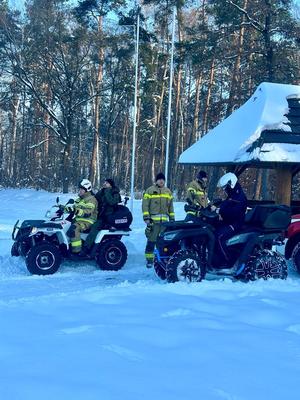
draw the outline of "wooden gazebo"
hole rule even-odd
[[[276,170],[277,179],[276,202],[289,205],[291,201],[291,188],[292,178],[300,169],[300,86],[269,83],[262,83],[248,101],[203,137],[182,153],[179,159],[179,163],[230,167],[239,175],[248,167],[261,168],[272,168]]]

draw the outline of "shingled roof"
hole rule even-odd
[[[217,165],[243,164],[255,166],[268,166],[273,163],[295,164],[300,162],[300,86],[269,83],[262,83],[247,102],[203,137],[182,153],[179,159],[179,163],[188,164]]]

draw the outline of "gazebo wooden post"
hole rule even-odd
[[[276,168],[277,174],[276,191],[275,196],[275,200],[277,204],[284,204],[290,206],[291,202],[292,177],[292,168],[289,166],[281,166],[278,168]]]

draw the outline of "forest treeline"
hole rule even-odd
[[[28,0],[23,14],[11,8],[6,0],[0,1],[0,185],[6,187],[30,187],[67,191],[76,187],[81,177],[89,177],[97,187],[107,177],[112,177],[123,190],[128,192],[130,185],[130,167],[133,127],[135,28],[137,10],[132,2],[124,0],[83,0],[76,2],[61,0]],[[293,84],[300,84],[300,48],[299,7],[295,1],[287,0],[176,0],[145,0],[140,2],[141,27],[140,34],[140,60],[138,74],[137,145],[135,191],[140,192],[150,183],[157,172],[164,169],[167,122],[170,47],[172,9],[176,5],[176,34],[170,148],[169,186],[180,195],[184,189],[184,184],[194,175],[194,168],[178,165],[176,161],[181,152],[205,134],[249,98],[259,84],[264,81]],[[249,196],[262,196],[262,171],[252,171],[245,185]],[[209,172],[213,186],[220,171],[210,168]]]

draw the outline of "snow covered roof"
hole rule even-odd
[[[284,163],[300,163],[300,86],[270,83],[261,83],[248,101],[203,137],[182,153],[179,159],[179,163],[190,164],[238,164],[273,163],[277,162]]]

